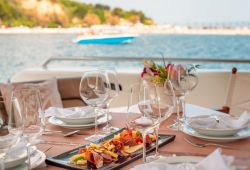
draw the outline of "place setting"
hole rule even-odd
[[[33,169],[43,164],[47,156],[35,146],[38,141],[38,137],[41,136],[43,127],[42,122],[42,117],[39,116],[39,110],[41,110],[41,106],[39,102],[39,93],[34,89],[20,89],[12,92],[10,100],[8,104],[10,107],[6,110],[1,109],[0,122],[0,169],[18,170],[22,170]],[[0,104],[6,104],[6,99],[1,97]],[[3,119],[4,112],[8,113],[8,119],[6,120]]]
[[[84,107],[80,107],[66,108],[58,108],[52,107],[48,108],[45,112],[45,117],[49,117],[48,122],[53,125],[58,126],[69,129],[83,129],[90,128],[95,126],[95,112],[93,108],[88,106]],[[97,125],[105,124],[106,123],[112,119],[112,116],[108,115],[102,110],[100,109],[97,114]]]
[[[186,120],[182,130],[185,134],[204,140],[208,141],[217,142],[229,142],[242,139],[246,139],[250,137],[250,113],[246,112],[243,112],[240,117],[233,117],[227,114],[222,114],[224,113],[213,115],[209,115],[197,116],[191,117]]]
[[[4,162],[5,165],[4,165],[6,169],[11,170],[27,170],[28,168],[32,169],[36,168],[40,166],[45,162],[46,158],[46,157],[45,153],[37,149],[35,146],[31,148],[30,167],[28,167],[27,156],[27,150],[25,147],[24,143],[20,143],[15,146],[7,152],[5,161]]]
[[[174,155],[168,156],[162,156],[158,159],[154,161],[144,164],[140,164],[135,166],[130,170],[148,170],[155,169],[174,170],[172,169],[179,170],[210,170],[214,169],[223,170],[234,170],[237,168],[241,168],[234,165],[234,157],[232,156],[223,155],[221,149],[219,148],[217,149],[216,149],[206,157],[202,156],[178,156]],[[216,160],[216,164],[214,163]]]

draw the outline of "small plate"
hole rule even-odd
[[[229,136],[221,136],[223,137],[211,136],[203,135],[197,132],[193,129],[190,127],[186,125],[184,125],[183,128],[183,132],[188,135],[202,139],[207,141],[220,142],[228,142],[237,140],[241,139],[245,139],[250,137],[250,126],[248,126],[248,127],[241,130],[237,133],[235,135]]]
[[[88,115],[85,117],[72,118],[68,117],[64,117],[54,116],[58,119],[59,119],[64,122],[68,124],[75,125],[80,125],[93,123],[95,120],[95,115],[94,113],[90,113],[90,115]],[[98,113],[97,118],[98,118],[104,115],[106,113],[103,111],[99,110]],[[74,111],[79,110],[84,108],[80,107],[75,107],[73,108],[69,108],[69,109]]]
[[[11,168],[16,166],[24,162],[27,158],[27,151],[25,148],[21,149],[17,152],[15,154],[11,153],[10,152],[11,156],[10,155],[6,155],[6,158],[4,162],[5,166],[5,168]]]
[[[95,126],[95,125],[94,121],[93,123],[86,124],[76,125],[68,124],[62,121],[54,116],[50,117],[48,121],[52,124],[58,126],[65,128],[72,129],[83,129],[90,128]],[[98,125],[103,124],[107,122],[107,115],[105,115],[101,116],[101,117],[97,119],[97,123]],[[109,115],[109,120],[113,119],[111,118],[113,117]]]
[[[46,160],[46,156],[43,152],[39,150],[35,150],[31,155],[31,169],[37,168],[38,167]],[[16,164],[20,166],[16,166],[9,169],[7,170],[27,170],[27,164],[23,163],[25,161],[22,161],[20,165],[18,164]]]
[[[199,127],[193,126],[190,122],[190,121],[199,119],[208,118],[214,119],[216,121],[217,114],[213,116],[200,116],[189,118],[189,120],[187,120],[186,124],[197,132],[203,135],[210,136],[221,137],[228,136],[232,136],[234,135],[241,130],[247,127],[249,126],[247,124],[246,126],[239,128],[223,128],[225,129],[219,128],[213,128]]]

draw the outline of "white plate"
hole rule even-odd
[[[36,168],[42,164],[43,164],[46,158],[46,156],[43,152],[39,150],[35,150],[31,155],[31,167],[32,169]],[[19,165],[9,169],[7,170],[27,170],[27,164],[23,163]]]
[[[235,135],[229,136],[220,137],[214,136],[209,136],[203,135],[197,132],[190,127],[186,125],[184,125],[183,128],[183,132],[188,135],[202,139],[207,141],[220,142],[228,142],[237,140],[241,139],[245,139],[250,137],[250,126],[246,128],[241,130],[237,133]]]
[[[27,150],[24,148],[20,150],[16,153],[18,154],[15,154],[11,153],[11,156],[7,155],[6,154],[6,158],[4,162],[5,162],[4,165],[5,163],[5,168],[9,168],[14,167],[24,162],[27,158]]]
[[[51,117],[50,117],[48,121],[52,124],[58,126],[70,129],[83,129],[90,128],[95,126],[94,122],[92,123],[87,124],[77,125],[68,124],[60,120],[53,116]],[[107,122],[107,115],[105,115],[97,119],[97,123],[98,125],[103,124]],[[109,114],[109,120],[113,119],[112,118]]]
[[[54,116],[58,119],[59,119],[64,122],[68,124],[75,125],[89,124],[94,122],[95,121],[95,117],[94,113],[88,113],[91,115],[84,117],[74,118],[64,117]],[[100,118],[98,117],[104,116],[102,115],[106,113],[105,112],[100,110],[99,112],[98,110],[98,116],[96,117]],[[84,108],[79,107],[75,107],[73,108],[69,108],[69,109],[74,111],[75,110],[79,110]]]
[[[170,164],[185,163],[197,163],[201,161],[201,160],[205,158],[201,156],[172,156],[168,157],[161,157],[153,162],[166,163]]]
[[[230,129],[214,128],[198,127],[194,126],[190,123],[189,123],[190,121],[199,119],[208,118],[214,119],[216,122],[216,119],[217,115],[212,115],[208,116],[209,115],[205,116],[199,116],[193,117],[188,119],[187,122],[186,122],[188,126],[189,126],[197,132],[203,135],[210,136],[222,137],[226,136],[230,136],[234,135],[241,130],[247,127],[248,127],[248,125],[244,126],[245,127]]]
[[[193,169],[195,168],[195,164],[196,164],[205,158],[206,157],[198,156],[171,156],[167,157],[161,157],[158,159],[152,162],[152,163],[156,163],[171,164],[183,164],[183,169]],[[235,170],[235,166],[230,166],[229,170]]]

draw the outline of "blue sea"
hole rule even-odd
[[[48,58],[53,56],[56,57],[77,57],[90,56],[109,57],[107,56],[116,57],[143,57],[147,58],[160,57],[162,53],[164,56],[190,58],[200,58],[223,59],[250,59],[250,36],[230,35],[179,35],[157,34],[153,34],[141,35],[135,39],[132,43],[120,45],[80,45],[72,43],[72,40],[77,36],[74,34],[12,34],[6,35],[0,34],[0,81],[5,82],[15,74],[21,70],[39,65]],[[202,68],[209,69],[209,68],[230,69],[234,66],[236,66],[240,69],[250,69],[250,64],[227,64],[223,63],[215,64],[210,63],[208,64],[202,64]]]

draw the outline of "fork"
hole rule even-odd
[[[76,130],[68,132],[58,131],[47,130],[42,134],[46,135],[57,134],[61,134],[65,137],[69,137],[80,132],[80,130]]]
[[[233,147],[225,145],[214,143],[197,143],[189,139],[185,138],[184,139],[185,141],[190,144],[196,147],[200,147],[201,148],[209,146],[215,146],[228,149],[235,150],[249,151],[250,149]]]

